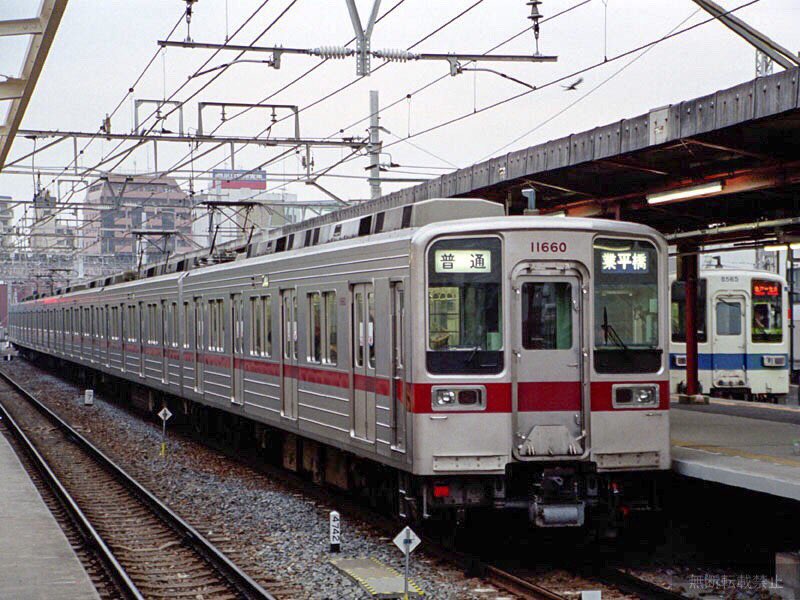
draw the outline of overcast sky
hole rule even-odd
[[[746,81],[754,76],[754,50],[719,23],[710,23],[657,45],[610,81],[600,85],[636,55],[588,71],[579,90],[568,93],[555,84],[450,125],[386,148],[400,178],[440,173],[492,156],[577,132]],[[185,9],[182,0],[71,0],[23,122],[23,128],[97,131],[103,117],[125,97],[124,105],[112,119],[112,131],[129,132],[133,125],[133,98],[168,98],[213,52],[172,48],[157,58],[131,96],[127,91]],[[345,128],[345,135],[365,135],[370,89],[380,90],[382,106],[401,101],[383,113],[381,124],[395,135],[383,134],[386,144],[525,91],[522,85],[485,72],[448,77],[407,100],[406,95],[448,73],[447,62],[391,63],[327,100],[301,113],[301,134],[321,138]],[[661,37],[687,19],[684,27],[708,18],[691,0],[591,0],[573,11],[541,25],[541,53],[558,55],[558,63],[484,64],[538,87],[591,65]],[[345,44],[353,34],[344,0],[270,0],[230,42],[249,45],[284,9],[286,13],[257,44],[308,47]],[[419,51],[481,53],[528,27],[526,0],[485,0],[415,49]],[[260,102],[320,61],[315,57],[284,55],[280,71],[262,64],[242,63],[233,65],[186,106],[186,127],[197,127],[197,101]],[[478,0],[406,0],[374,28],[372,48],[407,48]],[[263,0],[199,0],[195,6],[190,36],[197,42],[223,42],[262,4]],[[355,59],[328,62],[269,101],[304,107],[355,79]],[[800,4],[795,0],[760,0],[736,13],[784,45],[797,51]],[[366,158],[360,157],[331,172],[353,178],[324,178],[320,182],[344,198],[367,198]],[[0,38],[0,75],[17,76],[27,41],[23,38]],[[219,134],[254,136],[268,126],[269,114],[254,111],[221,126]],[[31,175],[0,175],[0,194],[30,200],[34,189]],[[32,0],[1,0],[0,19],[33,16],[37,3]],[[236,168],[253,168],[278,153],[276,149],[250,148],[236,156]],[[64,166],[73,158],[69,143],[37,156],[37,166]],[[159,145],[159,168],[172,166],[189,153],[188,144]],[[89,146],[79,164],[91,167],[117,145],[100,138]],[[153,170],[152,149],[136,151],[120,168],[127,171]],[[300,184],[286,185],[271,177],[270,189],[285,189],[306,199],[321,197],[319,190]],[[529,31],[496,52],[532,53],[534,36]],[[269,174],[297,174],[300,158],[293,155],[268,167]],[[314,165],[319,170],[345,156],[335,149],[314,151]],[[227,166],[226,149],[193,162],[197,173],[216,164]],[[544,0],[540,10],[547,18],[582,1]],[[213,77],[209,74],[195,77],[175,98],[183,101]],[[32,150],[32,141],[19,137],[11,151],[11,160]],[[226,51],[213,58],[206,68],[229,62],[237,55]],[[272,136],[290,136],[290,121],[276,124]],[[205,127],[219,125],[219,112],[204,113]],[[186,23],[181,21],[171,39],[186,39]],[[358,1],[365,21],[373,0]],[[746,3],[742,1],[719,0],[727,9]],[[381,15],[399,1],[382,0]],[[384,184],[384,193],[398,189],[402,184]],[[177,132],[177,118],[165,126]],[[264,59],[268,55],[251,53],[247,58]],[[53,175],[42,176],[42,183],[51,184]],[[200,191],[208,182],[198,181],[195,187]],[[578,100],[599,85],[587,98]]]

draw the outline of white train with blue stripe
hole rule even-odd
[[[789,322],[787,284],[783,277],[766,271],[714,268],[701,271],[698,287],[698,375],[701,392],[717,396],[780,401],[789,391]],[[683,393],[686,383],[685,303],[685,286],[672,275],[671,308],[670,386],[673,393]]]

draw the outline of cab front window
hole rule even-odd
[[[782,321],[782,291],[780,282],[776,281],[753,279],[752,284],[752,341],[756,343],[781,343],[783,338]]]
[[[498,238],[470,238],[466,239],[446,239],[435,242],[428,250],[428,300],[427,365],[430,373],[496,373],[503,369],[502,347],[501,272],[501,244]]]
[[[647,241],[598,238],[594,245],[594,362],[596,371],[602,373],[637,373],[656,372],[661,368],[662,352],[659,346],[659,290],[658,255],[654,246]]]

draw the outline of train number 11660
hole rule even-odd
[[[531,242],[531,251],[539,253],[563,253],[567,251],[567,246],[566,242]]]

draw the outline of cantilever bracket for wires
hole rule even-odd
[[[423,60],[446,60],[450,65],[451,76],[459,74],[458,63],[462,61],[479,62],[556,62],[559,58],[553,55],[531,54],[481,54],[459,53],[418,53],[400,49],[365,50],[366,64],[357,50],[339,46],[323,46],[315,48],[294,48],[274,46],[255,46],[162,40],[157,43],[163,47],[194,48],[248,52],[272,53],[273,57],[267,61],[254,61],[240,60],[228,63],[200,72],[196,76],[227,67],[238,62],[265,62],[276,69],[280,67],[280,55],[284,53],[314,56],[328,60],[343,59],[357,55],[359,65],[358,76],[369,76],[369,59],[372,57],[391,62],[407,62]]]

